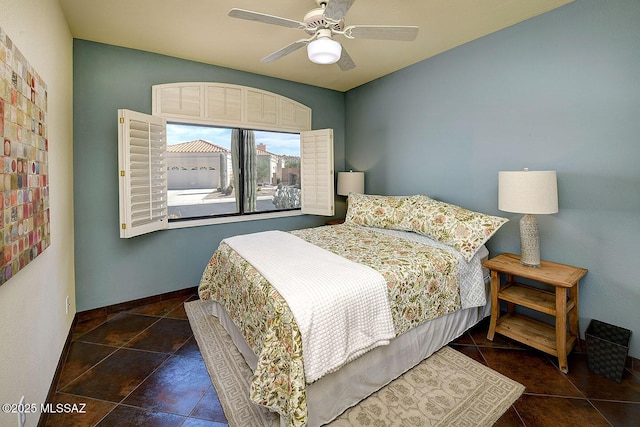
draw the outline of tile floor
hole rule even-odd
[[[53,403],[84,405],[85,413],[53,414],[41,417],[40,426],[201,426],[218,427],[227,425],[218,399],[191,331],[182,303],[194,299],[194,295],[161,301],[103,317],[77,323],[72,333],[72,342],[57,385]],[[492,343],[486,339],[487,323],[483,322],[452,344],[454,348],[483,363],[526,386],[526,391],[498,422],[496,426],[620,426],[640,426],[640,372],[626,371],[622,382],[618,383],[588,372],[586,353],[574,350],[569,360],[570,373],[564,376],[557,368],[557,359],[498,336]]]

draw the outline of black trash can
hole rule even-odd
[[[630,330],[592,319],[585,333],[587,346],[588,366],[590,371],[604,376],[614,381],[621,382],[625,367],[631,333]]]

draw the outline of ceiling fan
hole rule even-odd
[[[321,64],[329,64],[336,63],[341,70],[347,71],[356,67],[354,62],[341,44],[332,39],[334,35],[341,35],[351,39],[367,39],[412,41],[417,37],[418,27],[412,26],[355,25],[344,27],[344,16],[356,0],[315,0],[318,6],[307,13],[303,18],[302,22],[258,12],[235,8],[230,10],[229,15],[231,17],[249,20],[296,29],[304,30],[310,37],[296,41],[263,58],[262,62],[266,63],[274,61],[306,45],[309,59],[313,62]]]

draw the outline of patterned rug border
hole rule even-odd
[[[449,347],[445,347],[354,407],[347,410],[328,426],[357,426],[364,425],[371,420],[371,414],[367,414],[367,407],[373,407],[379,396],[393,389],[402,389],[401,384],[411,377],[420,378],[421,369],[453,370],[457,373],[468,372],[471,382],[482,381],[483,387],[469,388],[464,400],[455,405],[450,411],[425,425],[421,419],[414,425],[448,426],[452,425],[476,427],[493,425],[524,392],[524,386]],[[230,427],[259,426],[278,427],[279,423],[278,415],[249,401],[248,393],[252,372],[233,344],[230,337],[214,316],[209,314],[208,302],[198,300],[185,303],[185,309],[195,337]],[[433,403],[444,398],[441,396],[434,396]],[[460,383],[451,386],[458,387],[465,382],[462,378]]]

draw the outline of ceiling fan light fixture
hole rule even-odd
[[[331,64],[335,63],[340,59],[342,51],[342,46],[337,42],[328,37],[320,37],[306,45],[309,60],[318,64]]]

